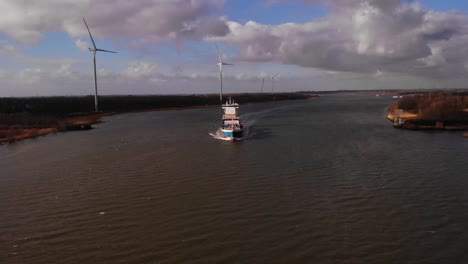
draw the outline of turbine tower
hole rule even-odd
[[[83,19],[83,20],[87,29],[91,40],[93,45],[93,48],[89,48],[89,52],[90,51],[94,53],[94,58],[93,62],[94,66],[94,77],[95,97],[95,111],[98,112],[99,112],[98,100],[97,81],[96,64],[96,54],[98,51],[102,52],[113,53],[117,53],[117,52],[101,49],[99,49],[97,48],[92,36],[89,28],[84,18]]]
[[[274,81],[277,76],[279,76],[279,74],[273,74],[275,75],[270,75],[270,77],[272,81],[272,88],[271,92],[273,93],[274,87]]]
[[[216,64],[219,66],[220,80],[220,101],[222,105],[222,97],[223,89],[222,72],[222,66],[225,65],[234,65],[232,64],[223,62],[221,56],[221,55],[217,46],[216,45],[218,52],[218,56],[219,62]]]
[[[264,84],[265,78],[264,76],[262,79],[261,93],[263,93]]]

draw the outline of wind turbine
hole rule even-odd
[[[222,95],[223,89],[222,72],[222,66],[225,65],[234,65],[232,64],[223,62],[221,56],[221,55],[217,46],[216,47],[218,51],[218,56],[219,62],[216,64],[219,66],[220,80],[220,101],[222,104]]]
[[[264,82],[266,77],[263,77],[262,80],[261,93],[263,93]]]
[[[94,61],[93,59],[94,67],[94,76],[95,96],[95,111],[99,113],[98,100],[97,82],[96,63],[96,54],[98,51],[110,53],[117,53],[117,52],[101,49],[99,49],[97,48],[90,31],[88,26],[84,18],[83,19],[83,20],[87,29],[91,40],[93,45],[93,48],[89,48],[89,52],[90,51],[94,53]]]
[[[273,94],[274,86],[274,81],[277,76],[279,76],[279,74],[273,74],[275,75],[270,75],[270,77],[272,81],[272,91],[271,91]]]

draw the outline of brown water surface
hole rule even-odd
[[[219,125],[220,109],[208,109],[124,114],[108,117],[95,130],[55,134],[0,147],[0,263],[468,263],[468,142],[459,133],[439,132],[418,132],[393,129],[385,117],[391,98],[367,96],[326,96],[317,100],[243,105],[241,109],[250,139],[234,143],[217,140],[209,136]]]

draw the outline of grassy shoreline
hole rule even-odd
[[[91,129],[94,124],[101,122],[102,117],[116,114],[132,112],[163,111],[219,107],[219,95],[198,95],[166,96],[100,96],[100,105],[104,112],[98,113],[89,112],[93,107],[93,97],[89,96],[77,97],[47,97],[25,98],[0,98],[0,143],[8,143],[59,132]],[[239,103],[250,103],[307,99],[314,97],[309,94],[287,93],[277,93],[273,94],[231,94],[226,96],[231,96]]]
[[[101,113],[82,116],[69,117],[43,116],[30,115],[22,113],[17,114],[10,114],[6,115],[2,114],[0,116],[1,123],[0,128],[0,143],[9,143],[35,137],[42,136],[53,133],[68,131],[87,130],[91,129],[93,124],[99,123],[102,117],[114,114],[115,113]],[[10,123],[7,125],[4,123]]]
[[[461,131],[468,130],[468,113],[466,110],[468,107],[468,92],[439,92],[432,93],[409,95],[394,103],[388,108],[387,119],[393,122],[395,127],[414,130],[454,130]]]

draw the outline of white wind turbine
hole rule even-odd
[[[279,76],[279,74],[273,74],[275,75],[270,75],[270,77],[272,81],[272,92],[271,90],[272,94],[274,89],[274,84],[275,78]]]
[[[223,83],[222,78],[222,66],[225,65],[234,65],[232,64],[223,62],[222,59],[221,55],[217,46],[216,47],[218,52],[218,56],[219,62],[216,64],[219,66],[220,80],[220,101],[222,104]]]
[[[94,53],[94,61],[93,59],[94,67],[94,76],[95,96],[95,111],[99,113],[98,100],[97,82],[96,63],[96,54],[98,51],[112,53],[117,53],[117,52],[101,49],[99,49],[97,48],[90,31],[88,26],[84,18],[83,19],[83,20],[87,29],[91,40],[93,45],[93,48],[89,48],[89,52],[90,51]]]
[[[264,83],[266,77],[263,77],[262,80],[261,93],[263,93]]]

